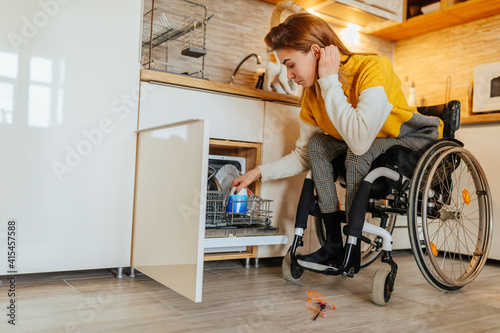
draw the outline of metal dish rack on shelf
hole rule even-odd
[[[187,0],[180,0],[194,7],[194,9],[188,8],[190,14],[186,15],[170,10],[166,13],[157,11],[154,0],[152,0],[152,9],[143,16],[142,48],[148,49],[147,56],[143,53],[143,67],[151,69],[158,69],[158,63],[167,69],[170,67],[181,69],[185,72],[177,74],[184,74],[189,76],[196,75],[201,75],[204,79],[204,69],[206,50],[206,27],[207,23],[214,15],[208,16],[208,10],[206,6]],[[169,41],[181,42],[182,48],[181,55],[193,58],[202,58],[201,63],[201,68],[188,67],[186,64],[180,64],[173,62],[160,60],[153,56],[153,48],[157,47]],[[196,8],[203,8],[203,13],[196,12]],[[176,73],[176,71],[165,70]]]
[[[206,228],[212,228],[232,226],[262,226],[269,227],[271,224],[271,215],[270,204],[272,200],[263,199],[256,196],[250,196],[246,202],[247,206],[247,213],[242,214],[226,212],[227,200],[223,200],[223,191],[207,191],[206,218]]]

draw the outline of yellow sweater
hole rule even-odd
[[[348,103],[356,110],[362,92],[370,88],[382,87],[388,102],[393,106],[375,137],[402,137],[408,134],[419,130],[423,127],[431,126],[435,127],[437,123],[436,119],[431,119],[418,113],[415,107],[409,106],[401,88],[401,82],[395,73],[389,60],[383,56],[373,55],[353,55],[342,68],[346,74],[340,76],[343,91]],[[325,88],[320,85],[321,79],[313,87],[305,90],[300,115],[301,120],[309,124],[320,127],[323,131],[340,140],[346,141],[332,122],[326,109],[322,93],[317,93]],[[439,135],[433,139],[442,138],[443,122],[439,120],[438,129]]]
[[[295,175],[309,169],[307,154],[307,143],[314,134],[325,132],[334,137],[345,142],[355,155],[361,155],[368,151],[376,137],[395,137],[416,150],[421,150],[442,136],[443,124],[439,118],[425,116],[418,113],[415,107],[409,106],[400,87],[401,83],[395,73],[389,60],[385,57],[373,55],[353,55],[343,67],[347,74],[341,78],[336,74],[319,79],[314,86],[305,90],[300,113],[300,136],[293,151],[276,161],[259,166],[263,180],[276,179]]]

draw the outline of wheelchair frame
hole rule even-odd
[[[452,101],[447,104],[418,108],[419,113],[440,117],[444,123],[443,139],[436,142],[421,155],[412,173],[404,172],[395,165],[377,167],[370,171],[359,187],[350,211],[349,226],[346,236],[343,263],[338,267],[308,262],[300,259],[297,248],[303,245],[302,239],[309,215],[316,216],[317,230],[323,230],[318,206],[314,194],[314,183],[310,174],[305,179],[297,210],[294,241],[283,261],[283,275],[287,280],[296,281],[301,277],[304,270],[327,275],[339,275],[353,278],[358,269],[352,266],[355,246],[360,242],[367,244],[368,250],[363,252],[361,268],[368,266],[381,255],[381,261],[390,265],[390,269],[377,269],[372,284],[372,298],[376,305],[387,305],[392,294],[398,267],[392,258],[392,231],[397,215],[407,215],[410,242],[418,267],[428,282],[439,290],[448,291],[458,290],[475,279],[485,264],[490,246],[493,216],[490,191],[484,172],[472,154],[465,149],[460,141],[454,139],[454,133],[459,128],[460,102]],[[381,206],[371,195],[372,186],[377,180],[393,181],[385,197],[386,203]],[[380,219],[379,227],[365,221],[368,213]],[[466,185],[460,182],[469,176]],[[461,193],[454,193],[465,185]],[[322,232],[318,236],[322,244]],[[459,239],[461,232],[464,239]]]

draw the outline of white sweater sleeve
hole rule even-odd
[[[356,109],[348,102],[338,78],[338,74],[334,74],[318,80],[321,90],[321,94],[324,100],[327,113],[332,123],[354,154],[361,155],[367,152],[385,122],[393,107],[388,100],[384,88],[381,86],[368,88],[361,92]]]
[[[296,148],[290,153],[277,160],[277,161],[258,166],[261,172],[262,180],[267,180],[283,178],[296,175],[310,169],[307,154],[307,146],[310,139],[315,133],[322,133],[322,131],[319,127],[312,125],[300,120],[300,136],[296,144]]]

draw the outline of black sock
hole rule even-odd
[[[318,250],[310,254],[303,256],[303,260],[325,264],[329,263],[342,252],[343,244],[342,240],[343,240],[341,228],[341,222],[345,220],[345,213],[340,211],[331,213],[321,214],[325,228],[325,244]]]
[[[342,237],[341,222],[345,221],[345,213],[342,211],[336,211],[338,212],[326,213],[321,214],[325,228],[326,240],[327,244],[329,242],[336,244],[342,244]]]

